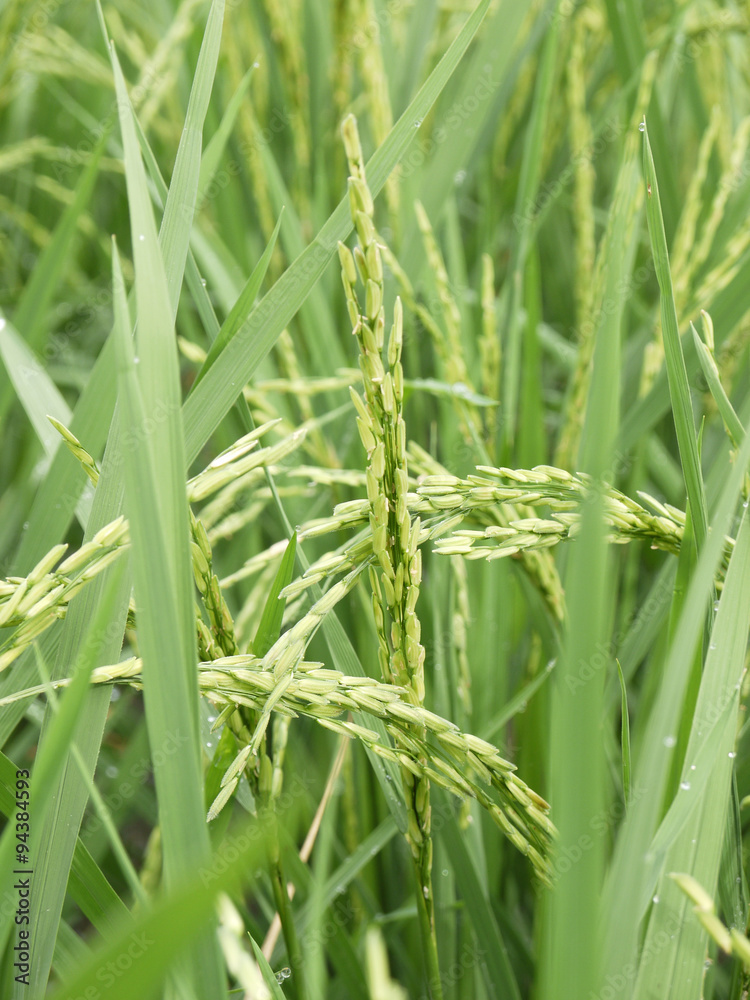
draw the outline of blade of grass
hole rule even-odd
[[[323,289],[317,284],[311,288],[309,297],[300,307],[300,324],[305,333],[314,366],[313,371],[325,373],[333,367],[343,366],[347,361],[338,336],[337,326],[327,297]],[[287,258],[295,261],[305,251],[301,222],[294,208],[294,201],[287,188],[278,165],[269,146],[265,144],[259,149],[267,179],[274,212],[284,210],[282,230],[282,241]]]
[[[553,680],[550,755],[550,800],[559,835],[557,880],[545,914],[546,939],[541,974],[547,996],[566,1000],[589,995],[599,984],[604,909],[600,911],[604,866],[605,838],[597,834],[597,818],[606,815],[602,745],[602,720],[606,718],[603,670],[596,670],[583,681],[580,673],[600,656],[607,639],[617,581],[613,556],[607,545],[603,516],[603,496],[598,484],[609,476],[620,412],[621,329],[636,241],[634,221],[639,205],[636,143],[632,140],[626,144],[609,218],[607,238],[618,251],[609,255],[605,270],[603,304],[598,316],[593,363],[580,449],[580,466],[592,476],[592,487],[582,511],[580,533],[575,547],[569,554],[564,584],[569,613],[562,655]]]
[[[163,253],[164,268],[172,311],[176,311],[188,251],[191,227],[199,188],[203,128],[213,84],[220,47],[224,10],[224,0],[212,0],[193,81],[184,125],[178,149],[171,183],[164,211],[160,241]]]
[[[704,621],[704,612],[712,592],[716,572],[723,554],[724,542],[750,460],[750,439],[746,437],[722,492],[706,544],[698,559],[675,634],[662,670],[662,678],[657,697],[648,719],[635,766],[632,803],[618,834],[603,897],[604,910],[613,915],[607,926],[604,969],[613,974],[620,974],[625,966],[635,967],[638,928],[643,915],[643,901],[650,899],[655,883],[646,864],[633,864],[633,859],[645,857],[660,818],[671,760],[693,652]]]
[[[631,787],[631,773],[632,767],[630,741],[630,728],[626,684],[619,661],[616,661],[621,693],[621,741],[623,794],[626,805],[630,801]]]
[[[482,738],[492,741],[503,728],[516,714],[525,711],[529,701],[554,670],[555,661],[551,660],[547,665],[545,669],[540,671],[510,699],[505,706],[482,730]]]
[[[48,978],[56,935],[81,819],[87,798],[85,786],[80,781],[77,769],[68,755],[52,808],[46,822],[35,824],[32,846],[35,869],[35,892],[32,897],[30,918],[36,934],[32,940],[31,969],[28,991],[33,995],[42,995]],[[53,680],[66,676],[84,645],[89,626],[114,567],[109,567],[71,601],[62,630],[54,668]],[[97,760],[109,702],[109,691],[91,690],[81,716],[77,741],[78,747],[92,774]],[[105,458],[84,541],[88,541],[96,531],[120,514],[120,491],[112,483],[112,459]],[[115,661],[120,653],[130,590],[129,575],[125,575],[120,586],[114,613],[110,617],[108,628],[99,636],[95,649],[97,664]],[[48,709],[39,742],[40,753],[45,745],[47,727],[53,719]]]
[[[14,324],[31,348],[40,348],[45,329],[46,313],[61,281],[70,257],[79,219],[89,202],[97,179],[101,160],[112,127],[111,122],[99,139],[82,173],[76,188],[74,198],[64,211],[51,240],[40,255],[29,281],[24,288],[13,316]],[[9,386],[3,378],[0,382],[0,422],[2,422],[12,399]]]
[[[39,791],[32,793],[35,803],[45,800],[44,792],[48,791],[54,775],[58,774],[79,713],[85,697],[93,664],[93,658],[86,645],[83,651],[88,653],[82,674],[75,674],[60,708],[55,690],[49,683],[49,672],[37,648],[38,669],[43,684],[48,685],[47,699],[55,714],[50,727],[44,754],[38,755],[35,776],[39,773]],[[146,902],[146,896],[135,869],[126,851],[108,808],[92,777],[87,772],[85,762],[73,741],[70,745],[70,751],[99,818],[102,823],[121,871],[135,899],[142,903]],[[109,617],[101,609],[106,606],[108,594],[97,612],[100,618],[99,627],[91,629],[94,636],[101,633],[106,626]],[[42,760],[53,762],[40,771]],[[117,568],[121,574],[125,566],[119,563]],[[115,587],[110,583],[109,591],[114,595]],[[115,576],[112,583],[117,584],[119,580]],[[75,692],[72,701],[70,692]]]
[[[542,146],[551,97],[553,77],[558,46],[559,18],[553,17],[545,37],[536,84],[529,127],[526,133],[514,218],[522,220],[512,244],[508,283],[508,296],[502,340],[503,348],[503,411],[501,453],[509,460],[511,445],[516,435],[517,409],[521,374],[523,330],[520,325],[520,314],[524,298],[523,281],[530,244],[530,226],[526,219],[533,214],[541,176]],[[526,336],[536,338],[536,329],[527,329]]]
[[[197,658],[193,622],[192,580],[189,575],[187,503],[183,478],[184,460],[181,446],[178,407],[173,413],[173,438],[162,442],[161,453],[171,452],[156,477],[157,454],[152,434],[124,453],[125,503],[130,523],[132,558],[143,668],[143,687],[150,747],[162,746],[170,734],[180,742],[174,753],[153,760],[161,823],[165,882],[170,889],[183,883],[187,872],[208,861],[209,841],[203,811],[197,704]],[[132,428],[145,428],[148,413],[142,397],[161,403],[152,386],[139,384],[125,314],[125,294],[117,253],[113,249],[115,303],[121,319],[117,325],[119,402],[123,436]],[[220,995],[224,988],[222,961],[215,936],[208,931],[203,934],[190,960],[188,976],[198,996]],[[150,276],[160,272],[164,289],[155,293],[168,313],[169,305],[153,219],[139,219],[133,230],[150,229],[145,247]],[[161,330],[150,325],[139,301],[139,326],[143,351],[146,330],[154,341],[170,334],[171,324]],[[127,162],[137,150],[134,130],[123,128]],[[142,177],[140,203],[150,210]],[[176,358],[172,358],[172,373],[162,371],[162,383],[169,374],[176,376]],[[163,514],[171,504],[172,532]],[[176,551],[181,527],[183,552]],[[139,197],[130,199],[135,214]],[[150,359],[144,350],[144,368]],[[150,361],[156,366],[158,353]],[[178,471],[180,479],[168,475]],[[144,296],[147,305],[154,299]],[[174,350],[174,341],[165,345]]]
[[[28,810],[30,814],[28,827],[32,832],[47,821],[53,796],[54,785],[63,769],[66,759],[66,749],[74,736],[88,689],[89,676],[93,668],[98,643],[114,610],[116,600],[121,587],[123,566],[115,567],[104,594],[99,611],[87,630],[85,643],[80,656],[74,666],[74,679],[64,697],[61,709],[50,725],[48,738],[37,755],[30,781]],[[26,862],[13,864],[12,858],[16,844],[16,825],[8,822],[0,840],[0,869],[6,882],[5,889],[9,894],[14,876],[10,874],[13,869],[23,869],[26,863],[34,870],[34,855],[29,844],[29,852],[24,855]],[[0,916],[0,939],[5,938],[14,913],[10,911]]]
[[[255,656],[263,657],[279,637],[281,629],[286,599],[279,599],[280,592],[292,581],[297,543],[297,535],[295,531],[288,543],[275,578],[270,589],[257,631],[252,643],[252,649]]]
[[[52,994],[50,1000],[67,1000],[72,997],[94,996],[105,983],[107,1000],[131,1000],[133,996],[156,997],[160,983],[169,969],[181,965],[200,932],[213,917],[215,900],[219,893],[233,891],[248,878],[248,873],[257,863],[264,848],[264,840],[255,828],[238,831],[238,836],[229,841],[232,851],[232,862],[228,861],[229,846],[222,845],[197,872],[189,871],[184,886],[168,894],[142,913],[136,922],[128,921],[113,941],[97,949],[86,964]],[[123,956],[127,956],[138,961],[123,961]],[[118,975],[110,974],[116,968]]]
[[[14,573],[25,574],[56,544],[62,539],[76,514],[82,527],[86,528],[91,508],[91,497],[88,480],[79,463],[66,447],[58,447],[33,503],[28,520],[29,527],[23,534],[14,563]],[[115,401],[115,376],[113,343],[109,338],[101,351],[67,426],[95,458],[99,458],[107,438]]]
[[[39,888],[34,898],[32,915],[41,929],[39,942],[35,945],[32,977],[36,991],[42,990],[47,978],[66,881],[65,875],[69,869],[77,832],[86,799],[86,790],[75,773],[68,775],[67,764],[56,813],[40,832],[40,848],[37,877]],[[121,512],[122,495],[114,455],[119,456],[118,435],[116,427],[110,441],[109,462],[106,455],[88,529],[102,527]],[[63,632],[63,638],[55,669],[57,677],[66,672],[81,641],[82,623],[95,607],[103,580],[99,579],[71,604]],[[80,747],[83,757],[92,774],[99,746],[108,702],[101,692],[93,692],[87,705],[85,735]],[[117,655],[122,634],[111,627],[99,652],[105,662],[111,662]],[[125,603],[111,624],[119,619],[124,627]],[[179,474],[184,486],[184,463]],[[122,112],[130,105],[126,96]],[[185,231],[182,238],[186,243],[189,233]],[[179,248],[179,240],[175,240],[175,247]]]
[[[520,999],[521,995],[508,956],[506,947],[486,893],[483,889],[476,869],[446,796],[442,793],[434,795],[440,805],[440,815],[442,822],[438,835],[445,845],[455,875],[457,886],[466,905],[468,918],[471,922],[483,959],[480,966],[486,991],[490,1000],[508,997]]]
[[[227,344],[238,331],[251,311],[267,271],[276,242],[281,224],[281,215],[271,238],[263,254],[255,267],[236,302],[212,343],[203,365],[199,371],[191,388],[191,393],[203,379]]]
[[[699,552],[705,542],[708,522],[705,496],[687,373],[679,332],[657,177],[647,129],[643,122],[643,172],[647,188],[646,211],[654,265],[660,292],[661,318],[666,367],[677,438],[688,500],[693,513],[696,544]]]
[[[17,396],[23,407],[47,455],[51,456],[62,442],[59,434],[49,422],[46,415],[50,415],[69,427],[71,412],[64,398],[12,324],[0,318],[0,355]]]
[[[278,981],[275,976],[262,951],[253,938],[250,935],[250,942],[264,980],[270,991],[273,1000],[285,1000],[284,994],[279,985]]]
[[[747,882],[744,871],[742,852],[742,827],[736,769],[732,777],[732,789],[730,799],[730,808],[728,813],[719,878],[719,897],[727,925],[744,933],[747,925],[748,911]]]
[[[218,127],[204,149],[201,159],[198,186],[198,208],[204,198],[217,170],[239,112],[244,100],[254,71],[257,67],[257,62],[247,70],[227,105],[226,110]]]
[[[521,50],[517,51],[517,38],[529,7],[524,3],[504,2],[497,7],[481,41],[462,75],[456,94],[444,95],[451,103],[443,114],[442,103],[436,109],[433,135],[436,143],[440,143],[440,153],[420,170],[415,169],[431,150],[430,139],[425,139],[418,154],[406,158],[402,174],[417,190],[409,193],[411,200],[418,195],[435,227],[440,223],[443,209],[456,185],[456,176],[464,169],[469,176],[478,160],[477,151],[479,143],[491,143],[524,58],[537,46],[546,26],[546,19],[542,11]],[[418,276],[426,259],[416,219],[412,217],[405,234],[400,257],[410,262],[413,281]],[[412,19],[415,29],[422,21],[416,10]],[[411,67],[405,71],[406,79],[417,67]],[[368,183],[372,183],[368,167]]]
[[[374,857],[387,846],[397,833],[398,829],[392,816],[389,816],[374,829],[341,864],[326,881],[323,892],[323,900],[325,907],[330,906],[334,901],[356,878],[364,867],[371,862]],[[296,922],[300,936],[303,939],[313,916],[312,908],[307,901],[296,914]],[[280,958],[281,948],[277,946],[274,953],[274,958]]]
[[[739,445],[744,437],[744,428],[724,390],[716,363],[710,351],[701,339],[692,323],[690,327],[699,362],[705,378],[708,389],[716,404],[730,439],[735,447]]]
[[[346,239],[352,229],[348,198],[343,198],[313,241],[256,306],[247,321],[228,345],[196,391],[186,400],[184,416],[187,458],[190,463],[238,396],[239,392],[295,314],[335,254],[338,242]],[[366,166],[368,184],[374,197],[414,140],[416,122],[424,118],[455,69],[486,14],[490,0],[481,0],[419,92]]]
[[[739,704],[739,689],[744,667],[747,642],[747,622],[750,617],[750,520],[745,513],[726,577],[704,670],[680,785],[674,801],[696,798],[689,818],[665,855],[663,871],[679,871],[692,875],[711,896],[715,895],[730,794],[732,789],[733,753]],[[636,984],[635,997],[639,1000],[659,993],[666,998],[699,997],[707,935],[699,921],[684,918],[688,904],[686,898],[666,875],[662,875],[657,887],[658,905],[652,909],[643,952],[660,947],[659,963],[642,964]],[[711,756],[700,764],[705,781],[702,792],[692,787],[701,753],[716,732]],[[658,833],[649,853],[658,857]],[[668,927],[672,928],[665,943],[661,943]],[[674,930],[676,914],[680,925]]]

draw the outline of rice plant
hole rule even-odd
[[[747,10],[742,5],[399,0],[258,0],[99,0],[93,5],[37,0],[0,9],[1,234],[0,239],[0,812],[0,995],[12,998],[267,998],[648,1000],[741,1000],[750,990],[745,815],[750,796],[746,661],[750,597],[750,437],[748,162]]]

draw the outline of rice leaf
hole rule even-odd
[[[631,769],[632,771],[630,740],[630,728],[626,685],[619,660],[616,661],[621,692],[621,739],[623,794],[626,805],[629,801],[631,792]]]
[[[281,224],[281,215],[270,240],[228,316],[212,343],[203,365],[197,374],[191,389],[193,391],[206,374],[226,345],[237,332],[251,311],[267,271],[276,242]]]
[[[699,551],[705,542],[708,522],[705,494],[697,444],[688,377],[683,354],[675,303],[657,177],[647,129],[644,122],[643,139],[643,171],[647,189],[646,203],[649,234],[655,270],[660,290],[661,317],[666,367],[678,444],[688,499],[694,519],[696,544]]]
[[[747,622],[750,617],[750,522],[745,514],[731,560],[712,633],[680,785],[673,803],[695,798],[689,816],[664,857],[662,871],[679,871],[692,875],[713,898],[715,894],[732,783],[734,745],[739,703],[739,687],[744,667],[747,638]],[[658,991],[665,997],[699,996],[706,936],[706,931],[697,920],[683,919],[674,927],[676,915],[683,915],[689,903],[671,880],[662,876],[657,886],[658,905],[653,908],[643,949],[653,948],[658,933],[660,944],[667,927],[673,927],[664,946],[660,946],[660,962],[641,966],[636,984],[635,997],[639,1000]],[[657,862],[661,855],[660,828],[649,852]],[[702,788],[692,788],[700,766]]]
[[[295,557],[297,542],[297,535],[295,531],[287,545],[278,570],[270,589],[256,633],[252,643],[253,654],[262,658],[280,636],[285,603],[285,599],[280,599],[280,593],[293,579]]]

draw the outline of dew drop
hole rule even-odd
[[[690,767],[691,772],[696,770],[696,766],[697,765],[693,764]]]
[[[429,899],[429,890],[428,886],[423,886],[423,894],[425,899]]]
[[[415,120],[414,125],[415,128],[419,128],[422,124],[423,122],[423,118],[418,118],[420,119]]]
[[[144,234],[140,234],[139,237],[139,241],[145,241],[145,236]]]
[[[140,358],[137,356],[135,356],[133,360],[134,364],[136,364],[136,365],[140,363]]]
[[[718,613],[719,607],[719,602],[718,600],[714,602],[713,607],[714,611],[717,611]]]
[[[735,753],[737,752],[731,751],[728,753],[728,757],[731,759],[732,759],[736,758],[737,754]]]
[[[442,870],[442,874],[444,877],[448,876],[449,872],[448,869],[444,869]]]
[[[716,644],[715,642],[711,642],[709,646],[710,651],[711,650],[715,650],[716,648]]]
[[[110,700],[112,702],[117,701],[121,695],[121,691],[115,686],[111,689]]]
[[[641,122],[638,127],[640,132],[645,132],[645,122]]]
[[[654,904],[658,904],[660,900],[660,898],[658,894],[653,896],[653,902]]]
[[[461,186],[464,182],[466,178],[467,174],[465,170],[460,170],[455,174],[454,179],[454,184],[457,186]]]
[[[206,279],[201,279],[201,283],[203,287],[206,287],[207,283]]]
[[[680,784],[680,788],[683,790],[689,790],[691,786],[690,783],[691,782],[683,781]]]
[[[116,778],[119,772],[117,767],[113,765],[106,766],[105,772],[106,776],[110,778]]]
[[[672,735],[664,737],[663,742],[664,747],[671,748],[676,745],[676,738]]]

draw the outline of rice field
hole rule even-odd
[[[0,996],[15,1000],[219,1000],[744,1000],[750,991],[746,834],[750,796],[747,653],[750,612],[750,357],[750,94],[747,4],[558,0],[105,0],[9,0],[0,7],[0,933]]]

